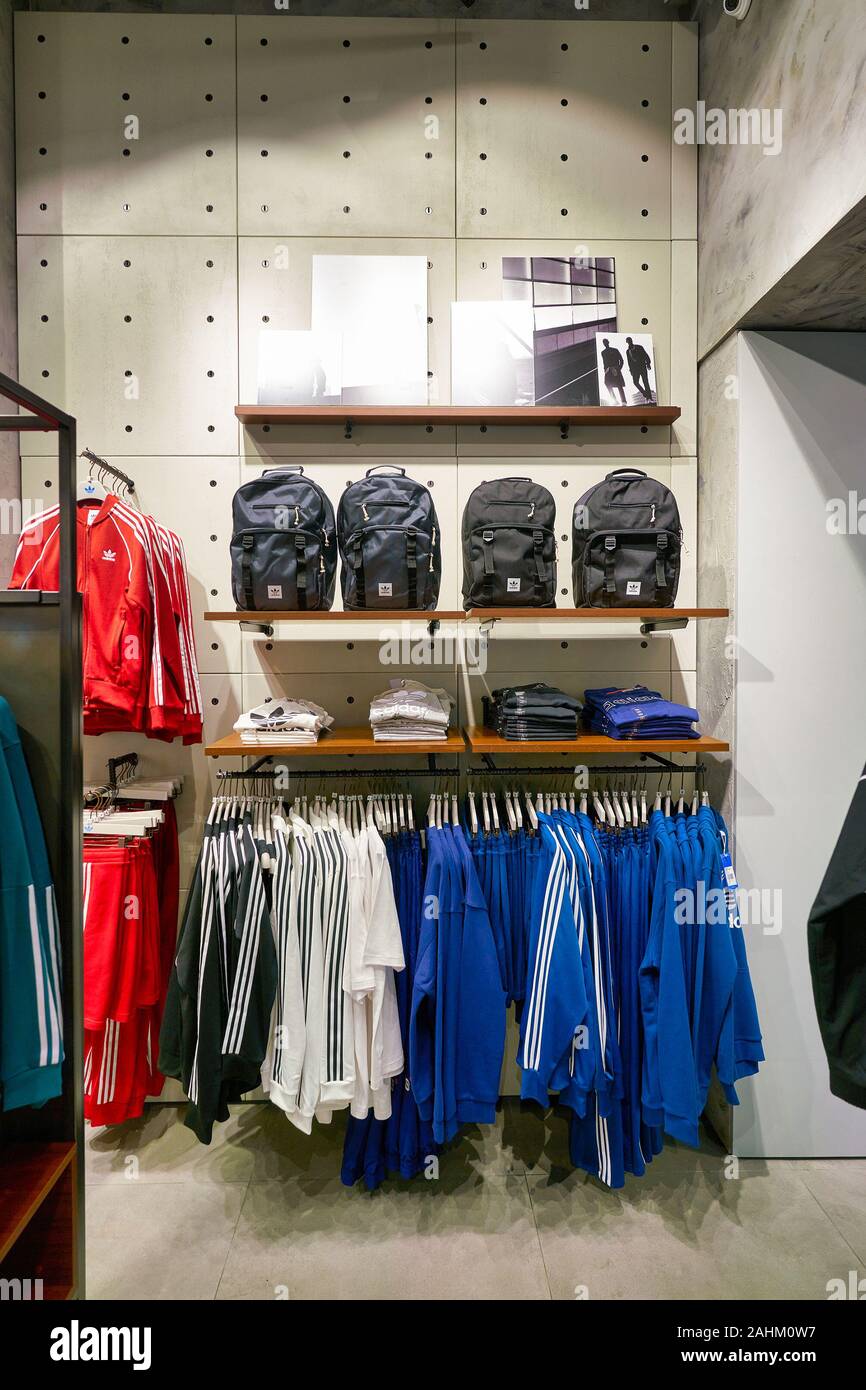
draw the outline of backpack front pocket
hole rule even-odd
[[[463,598],[467,607],[532,606],[551,606],[555,600],[555,541],[552,531],[527,525],[494,524],[475,528],[471,533],[469,544],[470,591]]]
[[[232,538],[233,578],[234,598],[240,609],[252,611],[283,610],[317,610],[325,606],[326,574],[321,535],[313,531],[299,529],[260,529],[244,531]]]
[[[575,598],[582,606],[604,607],[669,607],[673,605],[678,585],[681,542],[679,535],[670,530],[625,530],[596,531],[586,540],[582,568],[578,573],[582,591]]]

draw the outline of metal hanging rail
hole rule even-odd
[[[653,759],[655,766],[647,766],[644,761],[636,764],[578,764],[591,774],[622,775],[676,774],[689,775],[704,775],[705,763],[698,761],[690,765],[677,763],[651,753],[641,754],[641,759]],[[484,760],[484,767],[470,767],[465,770],[467,776],[508,776],[516,778],[547,775],[560,776],[569,774],[573,769],[572,763],[546,766],[540,765],[520,765],[498,766],[489,761],[490,755],[480,755]]]
[[[124,472],[86,447],[81,452],[80,457],[87,460],[92,468],[96,468],[99,475],[106,475],[120,483],[129,494],[135,492],[135,482]]]
[[[449,777],[454,779],[460,775],[458,769],[443,769],[435,767],[426,769],[378,768],[370,769],[358,767],[358,769],[307,769],[296,771],[261,770],[261,763],[271,759],[264,759],[247,770],[218,771],[216,775],[219,781],[243,779],[251,777],[273,779],[279,776],[284,776],[288,779],[305,779],[314,780],[323,779],[362,780],[388,777],[411,778]]]

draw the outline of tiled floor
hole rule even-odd
[[[303,1137],[270,1105],[241,1106],[205,1149],[181,1123],[182,1108],[152,1106],[143,1120],[112,1130],[88,1131],[87,1280],[89,1298],[152,1299],[630,1299],[826,1299],[828,1281],[866,1270],[866,1161],[743,1161],[736,1172],[709,1137],[699,1153],[672,1145],[655,1161],[644,1180],[629,1178],[623,1190],[611,1192],[568,1165],[566,1125],[505,1105],[494,1130],[472,1129],[441,1157],[438,1178],[388,1182],[374,1195],[339,1184],[342,1124]]]

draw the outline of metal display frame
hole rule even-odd
[[[47,1109],[14,1113],[16,1138],[47,1142],[62,1140],[74,1144],[76,1156],[72,1216],[72,1298],[85,1298],[84,1221],[83,1005],[82,872],[82,687],[81,602],[77,582],[76,469],[76,419],[8,376],[0,372],[0,396],[28,413],[0,415],[0,431],[16,433],[52,432],[57,435],[60,538],[58,593],[0,590],[0,607],[25,613],[31,605],[59,606],[59,684],[58,701],[60,799],[56,853],[55,888],[62,947],[64,1038],[63,1089],[57,1113],[63,1134],[53,1132],[54,1117]]]

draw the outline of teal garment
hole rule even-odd
[[[60,1094],[63,1053],[59,931],[55,899],[43,831],[14,716],[6,700],[0,697],[0,1108],[7,1111],[24,1106],[39,1105]]]

